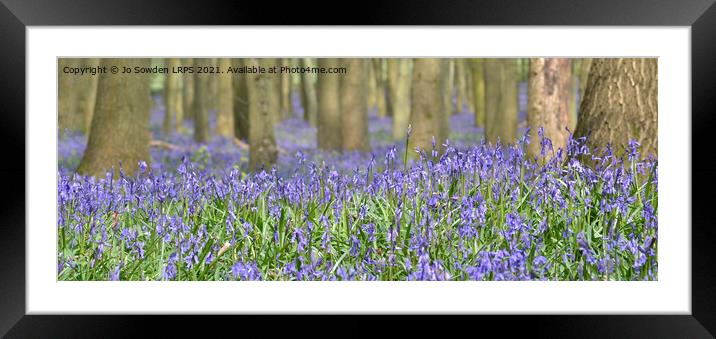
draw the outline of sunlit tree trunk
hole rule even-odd
[[[367,89],[366,76],[368,69],[370,60],[359,58],[341,59],[341,64],[347,68],[347,74],[342,77],[340,92],[341,104],[341,125],[348,127],[343,129],[342,138],[342,148],[345,150],[353,150],[366,151],[369,149],[368,130],[368,117],[365,97]]]
[[[589,135],[588,143],[590,147],[605,147],[608,142],[617,156],[626,148],[630,139],[634,139],[640,143],[640,152],[642,157],[646,157],[650,154],[657,156],[658,99],[657,58],[598,58],[592,60],[584,97],[580,106],[580,114],[575,136],[580,137]]]
[[[340,150],[342,145],[341,115],[339,95],[340,83],[341,76],[337,74],[329,74],[327,73],[318,75],[318,99],[317,142],[319,148],[325,150]],[[326,68],[335,68],[339,66],[338,59],[328,58],[322,58],[318,60],[318,66]]]
[[[437,144],[441,143],[440,136],[440,120],[443,113],[443,102],[441,96],[441,71],[446,68],[441,66],[446,62],[440,59],[430,58],[416,58],[414,61],[412,81],[411,105],[410,122],[413,128],[413,132],[409,142],[409,148],[411,155],[415,147],[425,150],[429,156],[432,149],[432,141],[434,137]]]
[[[308,121],[313,126],[317,126],[318,99],[317,99],[315,75],[310,73],[304,73],[301,75],[302,89],[302,103],[304,110],[304,119]],[[315,63],[310,58],[303,58],[302,63],[303,67],[313,67]]]
[[[531,141],[528,147],[528,155],[540,158],[542,150],[538,129],[543,128],[545,138],[550,138],[554,154],[547,147],[544,151],[544,156],[549,159],[556,154],[560,147],[566,152],[566,147],[569,134],[566,129],[569,123],[569,106],[572,82],[571,65],[570,59],[562,58],[532,58],[530,62],[530,67],[528,89],[528,102],[527,115],[528,125],[531,130],[530,137]]]
[[[276,76],[266,73],[253,73],[246,76],[247,81],[249,108],[249,118],[251,127],[249,131],[249,143],[250,147],[249,166],[253,170],[267,169],[276,162],[278,152],[274,132],[273,121],[277,113],[271,110],[277,110],[278,106],[271,103],[274,99],[270,93],[271,91],[275,91],[275,87],[270,78]],[[246,60],[248,66],[256,66],[271,67],[275,63],[268,59],[258,59],[252,58]]]
[[[234,99],[233,80],[234,74],[224,73],[218,73],[218,100],[216,128],[216,134],[228,138],[233,138],[235,126],[234,121]],[[224,71],[231,67],[232,63],[231,59],[225,58],[220,58],[218,62],[219,69]]]
[[[485,99],[486,125],[485,132],[487,141],[493,144],[499,139],[502,144],[513,142],[516,136],[518,107],[517,63],[515,59],[503,58],[499,59],[493,58],[485,59]]]
[[[165,115],[163,123],[163,129],[164,135],[169,135],[175,128],[180,130],[183,125],[183,111],[182,78],[181,73],[170,72],[172,70],[181,68],[181,60],[177,58],[171,58],[167,60],[170,73],[166,75],[165,92]]]
[[[234,117],[234,130],[236,138],[243,140],[248,140],[249,136],[249,107],[247,83],[247,75],[243,74],[234,74],[233,79],[234,105],[233,103]],[[244,59],[235,58],[237,59],[231,59],[233,67],[238,69],[244,66]]]
[[[149,149],[150,134],[149,125],[149,114],[151,103],[148,75],[131,73],[119,73],[117,74],[100,74],[98,81],[97,99],[86,151],[78,168],[78,172],[85,175],[101,176],[114,167],[115,173],[119,173],[120,163],[125,173],[132,175],[135,171],[140,160],[150,162]],[[102,59],[100,64],[109,68],[113,66],[123,67],[149,67],[151,59],[139,58],[132,59]]]
[[[394,78],[390,83],[390,93],[393,119],[392,134],[394,140],[405,140],[410,115],[410,95],[412,74],[411,71],[411,59],[392,58],[388,60],[390,71],[395,73]]]
[[[470,64],[472,73],[474,110],[475,118],[475,125],[478,127],[485,127],[485,89],[484,66],[484,59],[476,59],[470,59]]]
[[[193,112],[192,114],[194,118],[194,141],[201,143],[208,142],[210,137],[209,126],[209,87],[210,79],[213,75],[206,73],[196,73],[194,78],[194,99]],[[194,60],[196,68],[208,67],[211,66],[211,60],[206,58],[198,58]]]

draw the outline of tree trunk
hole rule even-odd
[[[83,126],[83,130],[86,135],[89,134],[91,127],[91,122],[95,107],[96,101],[97,85],[99,76],[98,74],[92,75],[85,75],[85,79],[83,79],[85,86],[80,94],[81,98],[80,101],[82,106]],[[89,58],[84,60],[84,65],[90,67],[98,67],[100,63],[100,58]]]
[[[281,85],[279,69],[280,63],[278,58],[264,58],[265,60],[260,63],[265,66],[267,71],[267,80],[269,83],[268,92],[267,94],[269,99],[267,103],[271,106],[269,110],[273,114],[272,120],[274,125],[279,123],[282,119],[281,108]],[[276,71],[271,71],[272,69]]]
[[[342,145],[341,116],[339,96],[339,87],[341,75],[335,74],[330,74],[327,73],[318,75],[318,106],[317,129],[317,140],[318,148],[325,150],[340,150]],[[338,59],[328,58],[318,59],[318,67],[330,68],[339,67]]]
[[[219,82],[218,78],[215,73],[209,73],[208,82],[208,91],[207,110],[214,110],[218,109],[218,88]],[[208,67],[218,67],[218,62],[217,58],[210,58],[209,61]],[[211,72],[213,70],[208,70]]]
[[[74,131],[81,131],[84,122],[80,111],[80,91],[78,90],[79,84],[82,80],[79,74],[64,73],[64,67],[82,67],[81,59],[71,58],[63,58],[58,60],[58,124],[61,134],[65,134],[65,130]]]
[[[313,126],[317,126],[318,102],[316,90],[316,76],[309,73],[302,73],[301,77],[302,87],[302,103],[304,110],[304,118]],[[308,58],[303,58],[302,63],[303,67],[314,67],[314,62]]]
[[[366,103],[366,97],[367,85],[365,76],[368,72],[370,59],[354,58],[340,60],[347,69],[347,74],[342,78],[340,91],[341,125],[351,127],[343,129],[342,138],[342,149],[349,150],[367,151],[369,149],[368,132],[368,117]]]
[[[210,81],[212,76],[208,73],[195,73],[194,88],[194,103],[193,107],[194,125],[194,139],[196,142],[203,143],[208,142],[210,137],[209,126],[209,99]],[[196,69],[211,66],[211,59],[203,58],[196,58],[195,63]]]
[[[234,74],[233,81],[234,102],[233,106],[234,114],[234,118],[235,136],[241,140],[248,140],[249,136],[249,107],[247,83],[247,75],[241,74]],[[244,66],[244,59],[235,58],[237,59],[232,59],[232,66],[238,69]]]
[[[442,100],[442,107],[438,115],[438,135],[436,139],[437,144],[436,146],[441,154],[444,149],[443,144],[446,139],[448,138],[450,130],[449,125],[449,118],[454,112],[454,107],[453,96],[455,88],[454,84],[455,76],[455,64],[454,59],[438,59],[440,66],[439,80],[440,96]]]
[[[149,125],[149,114],[151,103],[149,84],[150,79],[148,75],[132,73],[120,73],[116,74],[99,74],[96,106],[92,121],[91,130],[86,150],[77,171],[83,175],[101,176],[113,168],[115,173],[119,173],[120,164],[124,171],[131,176],[137,168],[139,160],[150,162],[149,149],[150,134]],[[101,65],[108,68],[112,66],[127,67],[149,67],[150,59],[108,59],[101,59]]]
[[[456,82],[457,101],[455,113],[461,113],[465,112],[465,109],[469,106],[467,98],[467,92],[466,73],[464,63],[464,59],[454,59],[454,74]]]
[[[577,93],[579,85],[578,73],[581,60],[577,59],[570,59],[571,63],[569,89],[569,94],[568,122],[568,126],[569,130],[573,133],[576,127],[577,121],[577,109],[578,111]]]
[[[287,73],[280,73],[279,69],[279,75],[281,83],[281,108],[280,112],[283,118],[290,118],[294,116],[292,109],[291,100],[291,74]],[[281,67],[291,67],[290,58],[282,58],[281,61]]]
[[[271,110],[279,109],[277,105],[270,103],[274,99],[270,93],[275,90],[275,86],[270,79],[276,74],[260,73],[253,73],[246,76],[247,81],[249,108],[249,118],[251,127],[249,130],[249,138],[250,152],[249,161],[250,169],[254,171],[263,169],[267,169],[277,161],[277,149],[273,125],[273,121],[277,113]],[[274,63],[268,59],[258,59],[252,58],[246,60],[248,67],[256,66],[271,67]]]
[[[370,111],[377,108],[377,84],[378,78],[374,67],[372,67],[372,61],[368,61],[369,66],[365,68],[367,73],[366,76],[367,87],[366,94],[366,106],[368,111]]]
[[[412,74],[411,73],[411,59],[404,59],[392,58],[388,60],[390,71],[395,72],[394,79],[390,83],[390,94],[392,110],[393,122],[392,130],[393,140],[405,140],[410,115],[410,95]]]
[[[643,159],[649,155],[657,156],[658,71],[656,58],[599,58],[592,61],[584,96],[580,108],[580,115],[575,136],[580,137],[589,135],[588,144],[591,148],[605,147],[608,142],[617,156],[622,154],[623,149],[628,149],[630,139],[634,139],[640,143],[640,154]]]
[[[410,122],[414,131],[409,141],[409,151],[412,155],[415,147],[425,150],[429,157],[432,149],[432,141],[434,137],[437,144],[440,144],[440,119],[443,109],[443,101],[441,97],[441,71],[446,67],[441,67],[445,62],[444,60],[431,58],[416,58],[414,61],[412,81],[411,105]]]
[[[472,72],[474,109],[475,119],[475,126],[480,127],[485,127],[485,88],[484,65],[484,59],[476,59],[470,59],[471,70]]]
[[[170,72],[166,77],[165,94],[165,117],[163,123],[163,131],[165,136],[168,136],[175,128],[178,130],[182,129],[183,125],[183,110],[182,79],[182,74],[178,73]],[[167,60],[170,70],[178,69],[181,65],[181,60],[177,58],[171,58]]]
[[[570,59],[562,58],[532,58],[530,62],[528,97],[528,110],[527,115],[528,125],[531,130],[528,148],[528,155],[540,158],[542,151],[538,129],[543,128],[545,138],[550,138],[554,154],[547,147],[544,151],[544,157],[548,159],[555,155],[560,147],[565,151],[569,134],[566,129],[569,123],[569,106],[571,90],[571,64]]]
[[[484,60],[485,70],[485,120],[486,124],[485,131],[486,140],[490,143],[495,144],[498,139],[504,144],[513,142],[516,136],[518,104],[517,63],[515,59],[504,58],[500,59],[490,58]]]
[[[183,79],[183,94],[184,120],[193,120],[194,100],[194,89],[195,73],[184,73],[182,77]],[[182,66],[189,67],[194,67],[194,58],[183,58],[182,61]]]
[[[218,73],[218,101],[216,127],[216,133],[223,137],[233,139],[235,126],[234,121],[234,102],[233,79],[234,75],[227,73]],[[224,71],[231,67],[232,63],[231,59],[225,58],[220,58],[218,62],[219,69]]]
[[[372,58],[372,65],[375,73],[376,83],[376,102],[377,114],[379,117],[383,117],[387,116],[386,89],[385,81],[383,73],[383,66],[384,60],[381,58]]]

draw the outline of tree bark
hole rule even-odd
[[[62,58],[58,60],[58,124],[61,134],[65,134],[65,130],[74,131],[78,131],[82,130],[83,122],[82,116],[80,110],[80,92],[78,88],[81,81],[81,75],[66,73],[62,70],[66,67],[81,67],[82,64],[81,59],[73,58]]]
[[[342,145],[341,116],[339,94],[340,80],[341,76],[337,74],[329,74],[327,73],[318,75],[318,105],[317,138],[318,148],[325,150],[340,150]],[[318,59],[318,67],[334,68],[339,66],[338,59],[328,58]]]
[[[485,127],[485,88],[484,65],[484,59],[476,59],[470,59],[471,70],[472,72],[474,109],[475,117],[475,126],[480,127]]]
[[[83,130],[86,135],[90,133],[92,117],[93,117],[96,101],[97,86],[99,75],[97,74],[94,75],[88,74],[84,80],[86,85],[81,94],[81,100],[80,100],[82,107],[84,121],[83,122]],[[84,60],[85,66],[92,67],[98,67],[100,63],[100,58],[89,58]]]
[[[114,173],[119,173],[120,165],[127,174],[131,175],[136,171],[139,161],[150,162],[149,149],[150,134],[149,125],[149,114],[151,103],[148,75],[131,73],[120,73],[116,74],[99,74],[96,106],[92,121],[91,130],[86,151],[78,168],[79,173],[92,176],[101,176],[114,167]],[[109,68],[113,66],[123,66],[132,68],[136,66],[149,67],[150,59],[137,59],[102,59],[100,64]]]
[[[241,74],[235,74],[233,77],[233,83],[234,101],[233,105],[234,117],[234,127],[235,137],[241,140],[248,140],[249,136],[249,117],[247,79],[247,75]],[[244,59],[235,58],[237,59],[231,59],[233,67],[240,68],[244,66]]]
[[[209,113],[210,79],[213,76],[208,73],[195,73],[194,80],[194,103],[193,107],[194,127],[194,139],[196,142],[203,143],[208,142],[210,138],[209,125]],[[194,60],[195,67],[195,71],[201,67],[211,67],[211,59],[203,58],[198,58]]]
[[[280,112],[283,118],[289,118],[293,117],[293,114],[291,102],[291,74],[285,73],[279,73],[281,84],[281,108]],[[281,61],[281,66],[290,67],[290,59],[284,57]]]
[[[165,90],[166,94],[165,99],[165,117],[163,123],[163,131],[165,136],[168,136],[175,128],[178,130],[182,129],[183,125],[183,119],[184,113],[182,89],[182,77],[181,73],[170,72],[166,77],[166,81]],[[168,67],[172,70],[181,67],[181,60],[177,58],[171,58],[167,60],[168,62]]]
[[[516,136],[518,105],[517,68],[517,63],[515,59],[504,58],[500,59],[490,58],[484,60],[485,70],[485,101],[486,125],[485,130],[486,140],[490,143],[495,144],[498,139],[504,144],[513,142]]]
[[[629,139],[634,139],[640,143],[640,154],[643,159],[650,154],[657,158],[658,124],[658,74],[656,58],[599,58],[592,61],[584,96],[580,106],[580,115],[575,134],[576,138],[589,135],[588,144],[591,148],[604,147],[609,143],[616,156],[621,156],[624,149],[628,149]]]
[[[469,106],[467,98],[468,97],[467,92],[466,73],[464,59],[454,59],[454,75],[456,82],[456,88],[457,100],[455,113],[463,113]]]
[[[455,112],[453,100],[455,77],[455,63],[454,59],[438,59],[440,67],[439,80],[440,96],[442,100],[442,108],[437,116],[438,120],[438,135],[436,139],[437,144],[436,146],[441,154],[444,149],[443,144],[448,137],[450,132],[449,123],[449,117]]]
[[[273,99],[270,92],[275,90],[275,85],[271,82],[271,77],[275,77],[275,74],[261,73],[253,73],[246,77],[247,81],[249,108],[249,118],[251,127],[249,130],[249,142],[250,148],[249,165],[251,170],[255,171],[263,169],[267,169],[276,162],[277,156],[277,149],[273,125],[276,114],[277,105],[271,103]],[[258,59],[252,58],[246,60],[248,67],[255,66],[272,67],[273,62],[268,59]]]
[[[413,155],[413,149],[417,147],[424,150],[429,156],[432,149],[432,141],[434,137],[437,144],[441,143],[440,136],[440,116],[443,115],[443,101],[441,97],[441,70],[444,70],[444,60],[431,58],[416,58],[414,61],[412,81],[411,104],[410,122],[413,129],[413,133],[409,140],[409,152]]]
[[[308,121],[313,126],[317,126],[318,99],[317,98],[315,80],[315,75],[308,73],[302,73],[301,77],[302,87],[302,103],[304,110],[304,119]],[[311,59],[305,57],[302,61],[303,67],[313,67],[314,63]]]
[[[566,129],[569,123],[569,106],[572,80],[570,59],[560,58],[534,58],[530,60],[528,91],[528,104],[527,121],[531,130],[528,148],[528,155],[539,158],[543,155],[538,130],[543,128],[545,138],[550,138],[554,154],[549,149],[545,149],[544,158],[548,159],[556,155],[558,149],[562,148],[566,152],[567,141],[570,136]]]
[[[368,132],[368,117],[366,103],[366,94],[367,90],[366,75],[368,71],[370,59],[355,58],[341,59],[342,64],[347,68],[347,74],[342,78],[340,91],[341,121],[341,126],[351,126],[342,130],[342,146],[343,150],[350,150],[366,151],[369,149]]]
[[[218,100],[216,133],[223,137],[233,139],[235,135],[234,112],[233,103],[234,105],[233,74],[225,73],[218,73]],[[220,58],[218,62],[219,69],[224,71],[233,65],[231,59],[225,58]]]
[[[389,69],[395,73],[394,78],[390,83],[390,93],[392,110],[393,122],[392,130],[393,140],[405,140],[411,108],[410,95],[412,74],[411,73],[411,59],[404,59],[392,58],[388,59]]]
[[[384,117],[388,115],[387,111],[386,94],[386,88],[385,81],[383,73],[383,68],[384,60],[381,58],[372,58],[372,65],[375,73],[376,83],[376,101],[377,115],[380,117]]]

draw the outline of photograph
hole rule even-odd
[[[158,58],[57,57],[57,128],[56,211],[57,281],[567,281],[658,281],[658,58],[480,57],[256,57],[168,57]]]

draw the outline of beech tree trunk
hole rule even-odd
[[[411,59],[393,58],[388,60],[389,69],[395,73],[394,78],[389,84],[390,88],[390,94],[393,120],[392,133],[394,140],[405,140],[410,115],[410,95],[412,74],[411,73]]]
[[[114,167],[114,173],[119,174],[120,163],[124,172],[131,175],[136,171],[139,161],[150,162],[149,149],[150,134],[149,123],[149,115],[151,103],[149,84],[150,78],[147,74],[125,73],[116,74],[99,74],[96,104],[86,151],[78,168],[79,173],[92,176],[102,176]],[[150,59],[109,59],[101,59],[101,65],[108,68],[112,66],[125,67],[149,67]]]
[[[527,150],[530,156],[540,158],[542,154],[542,149],[538,132],[541,127],[544,131],[544,137],[552,141],[553,153],[547,147],[544,151],[545,160],[555,156],[559,148],[563,149],[566,156],[566,149],[569,133],[566,129],[569,125],[570,119],[570,100],[572,80],[571,61],[565,58],[531,58],[530,62],[528,88],[528,98],[527,119],[530,130],[530,143]]]
[[[233,139],[235,134],[234,113],[234,97],[233,82],[234,74],[224,73],[218,73],[218,100],[216,128],[216,133],[223,137]],[[225,70],[232,66],[232,60],[227,58],[222,58],[218,60],[218,65],[220,70]]]
[[[163,131],[165,136],[168,136],[175,128],[178,130],[182,129],[183,125],[183,110],[182,79],[181,73],[170,72],[166,77],[165,92],[165,115],[163,123]],[[176,69],[181,67],[181,60],[177,58],[171,58],[167,60],[169,69]]]
[[[412,135],[409,140],[409,151],[412,155],[415,147],[423,149],[429,157],[432,149],[432,141],[434,137],[437,144],[441,144],[440,135],[440,120],[444,110],[443,103],[441,96],[441,70],[445,69],[444,64],[446,61],[440,59],[428,58],[415,58],[413,67],[410,122],[413,129]]]
[[[589,135],[588,142],[589,147],[605,147],[608,142],[616,156],[622,155],[623,149],[629,149],[628,144],[631,138],[640,143],[640,156],[645,159],[650,154],[657,158],[658,124],[658,71],[656,58],[598,58],[592,60],[584,97],[580,106],[580,115],[575,134],[576,138]]]
[[[365,75],[367,74],[370,60],[359,58],[341,59],[342,64],[347,68],[347,74],[342,78],[340,91],[341,107],[341,125],[349,127],[344,129],[342,135],[342,149],[350,151],[355,150],[362,151],[366,151],[370,148],[368,137],[368,117],[366,104],[367,80]]]
[[[88,74],[84,80],[86,85],[81,94],[81,98],[80,100],[82,107],[84,121],[83,122],[83,130],[85,134],[89,134],[91,127],[91,123],[94,112],[96,101],[97,86],[99,77],[98,73],[94,75]],[[100,63],[100,58],[89,58],[84,60],[85,66],[92,67],[98,67]]]
[[[486,121],[485,132],[486,140],[490,143],[495,144],[499,138],[501,144],[512,143],[516,137],[518,105],[517,63],[515,59],[503,58],[498,59],[494,58],[490,58],[484,60],[485,70],[485,123]]]
[[[455,61],[451,59],[438,59],[440,67],[439,86],[441,95],[442,103],[441,111],[438,115],[438,134],[436,140],[436,147],[441,154],[444,149],[443,144],[448,137],[450,132],[449,121],[449,117],[455,112],[454,108],[453,95],[455,91],[454,81],[455,79]]]
[[[80,97],[78,89],[81,78],[79,74],[65,73],[63,69],[66,67],[82,67],[81,59],[73,58],[63,58],[58,60],[58,124],[61,134],[65,134],[65,130],[74,131],[81,131],[83,124],[83,120],[80,108]]]
[[[465,111],[465,109],[469,109],[466,78],[466,75],[464,59],[454,59],[454,74],[456,82],[456,86],[457,100],[455,113],[461,113]]]
[[[372,65],[375,73],[376,83],[376,101],[377,115],[380,117],[384,117],[388,115],[387,109],[386,94],[386,81],[383,74],[383,66],[384,60],[381,58],[372,58]]]
[[[262,73],[254,73],[246,75],[248,93],[250,129],[249,130],[249,142],[250,148],[249,165],[251,170],[255,171],[263,169],[268,170],[268,168],[276,162],[278,154],[274,132],[273,121],[277,113],[271,110],[277,110],[278,106],[271,103],[274,99],[270,93],[275,87],[270,78],[275,76],[275,74]],[[257,66],[270,67],[274,64],[271,59],[246,59],[247,66]]]
[[[304,119],[308,121],[313,126],[317,126],[318,103],[315,80],[316,76],[309,73],[302,73],[301,77],[302,87],[302,103],[304,110]],[[303,67],[313,67],[314,63],[311,59],[305,57],[302,61]]]
[[[208,142],[210,137],[209,126],[209,103],[210,97],[209,88],[212,75],[208,73],[195,73],[194,80],[194,101],[192,113],[194,120],[194,139],[196,142],[203,143]],[[197,69],[203,67],[211,67],[211,59],[203,58],[198,58],[193,61]]]
[[[339,97],[340,89],[340,80],[341,76],[337,74],[330,74],[327,73],[318,75],[318,102],[317,137],[318,148],[325,150],[340,150],[342,146],[341,114]],[[322,58],[318,60],[318,67],[334,68],[339,66],[338,59],[330,58]]]
[[[281,84],[281,108],[280,112],[283,118],[288,118],[293,117],[292,107],[290,98],[291,94],[291,75],[289,74],[279,73]],[[291,67],[290,59],[284,57],[281,61],[281,65],[287,67]]]
[[[470,64],[472,73],[473,89],[473,102],[475,118],[475,126],[480,127],[485,127],[485,89],[484,66],[484,59],[470,59]]]
[[[249,108],[247,82],[247,75],[243,74],[234,74],[233,79],[233,94],[234,129],[235,137],[241,140],[248,140],[249,136]],[[239,68],[244,67],[244,59],[235,58],[237,59],[232,59],[232,67]]]

